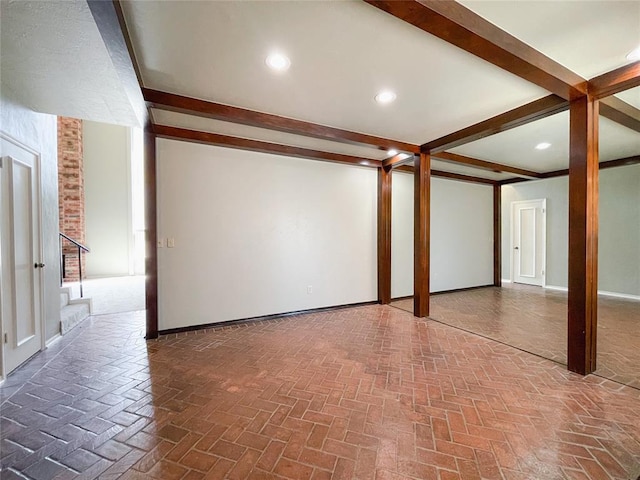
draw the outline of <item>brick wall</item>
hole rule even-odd
[[[80,243],[85,244],[84,191],[82,120],[65,117],[58,117],[58,167],[60,231]],[[78,281],[78,267],[77,248],[65,240],[63,246],[63,253],[65,257],[65,281]],[[83,256],[83,269],[85,265],[84,259],[86,252]]]

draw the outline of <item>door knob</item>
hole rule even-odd
[[[517,246],[513,248],[516,250],[519,250],[519,247]]]
[[[45,264],[43,263],[35,263],[34,266],[34,268],[44,268],[45,266]]]

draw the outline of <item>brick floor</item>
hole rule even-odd
[[[567,347],[567,293],[563,292],[516,284],[506,284],[501,288],[491,287],[436,295],[432,295],[430,313],[432,318],[443,323],[470,331],[561,363],[566,365]],[[596,374],[640,389],[640,301],[599,296],[597,367]],[[413,299],[405,299],[391,304],[406,311],[413,311]]]
[[[142,338],[142,313],[94,316],[4,382],[1,425],[1,478],[68,479],[223,479],[504,479],[636,479],[640,473],[640,391],[595,376],[581,377],[548,360],[436,322],[419,320],[401,310],[386,306],[367,306],[167,336],[146,343]]]

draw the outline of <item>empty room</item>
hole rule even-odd
[[[10,479],[504,479],[640,479],[640,2],[634,1],[173,1],[135,0],[1,1],[0,262],[0,477]],[[138,276],[104,301],[86,293],[97,264],[104,271]],[[73,282],[67,285],[69,246],[77,249]],[[70,324],[61,312],[72,305],[87,312]],[[129,208],[118,227],[109,212]],[[133,308],[121,307],[133,296],[141,300]]]

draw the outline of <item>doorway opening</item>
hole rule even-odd
[[[511,282],[539,286],[545,286],[546,253],[546,199],[538,199],[534,200],[511,202]]]

